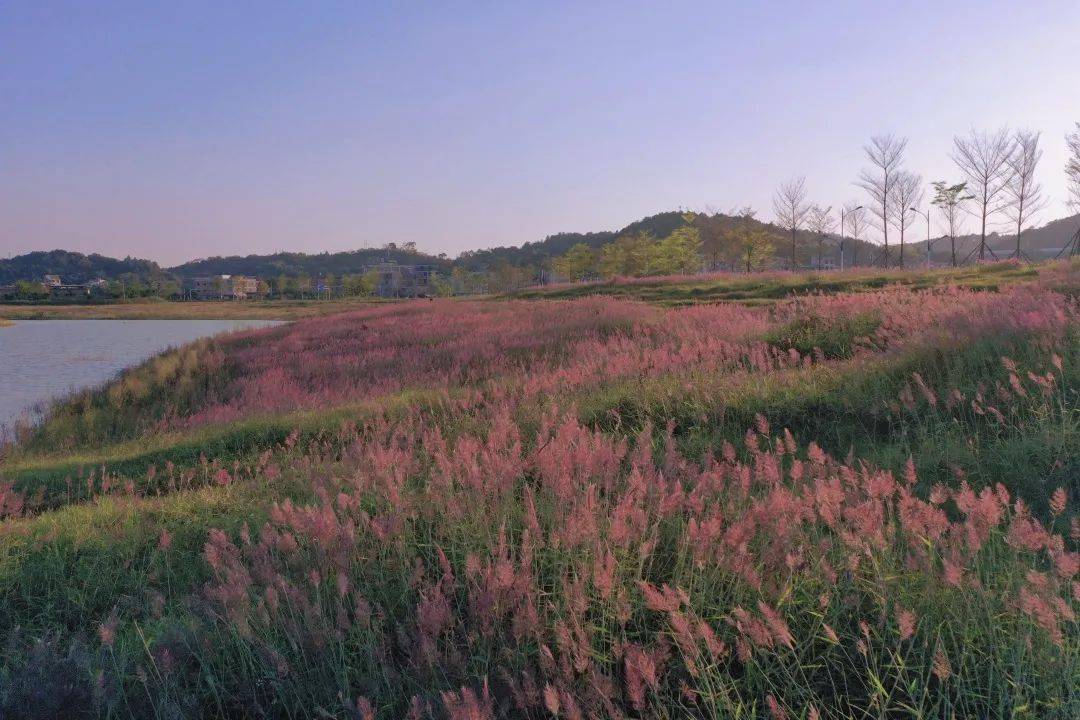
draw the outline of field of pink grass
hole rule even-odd
[[[1080,464],[1080,314],[1070,295],[1037,283],[988,293],[948,287],[809,296],[764,308],[721,304],[665,309],[625,299],[400,303],[214,339],[154,359],[104,388],[73,397],[24,440],[28,451],[66,439],[76,448],[239,426],[253,419],[363,405],[367,413],[320,433],[297,431],[249,456],[170,461],[137,477],[98,468],[78,504],[36,512],[32,474],[0,492],[0,623],[13,638],[0,668],[0,710],[29,716],[34,688],[86,704],[88,715],[414,718],[800,718],[1077,717],[1079,700],[1077,468]]]

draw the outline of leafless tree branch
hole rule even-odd
[[[921,176],[915,173],[902,170],[897,173],[889,207],[889,220],[899,231],[899,256],[898,263],[900,267],[904,267],[905,245],[906,231],[914,217],[911,213],[913,208],[921,203],[923,198],[923,181]]]
[[[889,244],[890,206],[897,176],[900,171],[908,140],[904,138],[897,138],[891,135],[871,137],[871,142],[863,148],[872,167],[861,172],[856,184],[867,192],[871,199],[870,207],[871,213],[878,218],[878,227],[882,231],[884,248],[884,264],[887,268],[889,261]]]
[[[967,180],[968,188],[973,196],[981,221],[979,259],[984,260],[987,249],[986,238],[988,221],[1002,209],[1002,196],[1008,186],[1012,172],[1009,161],[1014,149],[1013,137],[1006,127],[991,133],[971,130],[966,137],[958,136],[954,137],[954,150],[952,158]]]
[[[1035,180],[1035,173],[1043,151],[1039,148],[1040,132],[1020,130],[1015,133],[1015,149],[1008,161],[1011,176],[1005,188],[1006,203],[1004,212],[1014,224],[1016,232],[1016,246],[1013,256],[1018,258],[1022,257],[1021,236],[1033,217],[1046,206],[1042,185]]]
[[[791,239],[791,269],[797,269],[796,245],[797,233],[804,225],[811,208],[807,201],[807,192],[805,186],[805,177],[799,176],[794,178],[780,186],[774,194],[773,206],[778,226],[790,233]]]

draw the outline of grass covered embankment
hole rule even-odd
[[[893,289],[805,298],[762,308],[725,304],[668,309],[615,298],[399,304],[201,342],[150,361],[110,385],[66,401],[0,465],[9,480],[0,507],[0,625],[11,639],[0,667],[0,709],[48,717],[62,699],[97,715],[357,717],[807,717],[1076,716],[1078,671],[1076,524],[1080,332],[1068,274],[997,292]]]
[[[659,305],[672,306],[717,302],[738,302],[746,304],[767,304],[783,298],[818,293],[847,293],[870,292],[889,286],[901,286],[916,290],[944,286],[965,287],[978,290],[996,290],[1005,286],[1067,271],[1062,263],[1037,265],[1002,262],[957,268],[886,270],[879,268],[861,268],[840,272],[773,272],[746,274],[725,272],[705,275],[635,278],[619,278],[603,282],[586,282],[531,289],[517,293],[515,297],[539,299],[563,299],[602,295],[641,300]]]
[[[301,318],[329,315],[353,310],[386,301],[372,298],[357,298],[345,300],[257,300],[230,302],[170,301],[155,299],[119,302],[76,304],[49,303],[31,304],[0,304],[0,325],[7,319],[39,320],[70,319],[172,320],[185,319],[293,320]]]

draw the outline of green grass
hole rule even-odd
[[[784,274],[725,275],[717,279],[653,278],[642,280],[614,281],[532,289],[515,293],[514,297],[530,299],[567,299],[599,294],[640,300],[663,306],[677,306],[709,302],[737,302],[747,304],[767,304],[783,298],[814,293],[868,292],[892,285],[921,289],[943,285],[954,285],[983,290],[996,290],[1004,285],[1036,279],[1040,274],[1040,266],[999,263],[953,269],[917,270],[900,270],[862,269],[841,273],[819,272]]]
[[[39,320],[62,319],[153,319],[158,320],[187,319],[290,320],[334,314],[364,308],[375,304],[395,301],[372,298],[353,298],[341,300],[258,300],[210,302],[206,301],[168,301],[160,299],[151,299],[83,304],[0,304],[0,326],[7,319]]]
[[[153,494],[171,491],[170,478],[162,470],[170,463],[180,470],[198,469],[200,473],[186,482],[188,486],[209,483],[205,462],[213,460],[220,466],[251,465],[266,451],[280,448],[291,435],[298,446],[331,439],[344,427],[350,427],[378,414],[392,415],[410,409],[436,407],[443,394],[429,391],[408,390],[367,402],[321,410],[309,410],[248,418],[237,421],[160,434],[102,445],[86,446],[67,452],[37,451],[34,447],[17,449],[12,456],[0,462],[0,479],[12,482],[15,488],[31,499],[31,506],[37,511],[88,499],[99,491],[86,488],[86,478],[93,471],[98,479],[105,473],[116,483],[131,482],[137,492]]]
[[[1033,415],[1026,423],[1007,427],[967,412],[950,413],[921,404],[915,412],[897,411],[899,393],[916,372],[941,395],[954,388],[971,397],[981,383],[1008,382],[999,358],[1007,355],[1024,367],[1045,371],[1046,352],[1019,339],[987,339],[947,353],[931,348],[898,356],[861,359],[780,372],[764,380],[755,374],[738,374],[714,378],[682,375],[620,383],[574,398],[582,422],[632,436],[647,424],[659,430],[671,422],[682,450],[697,458],[727,441],[740,448],[745,431],[763,416],[774,429],[788,428],[801,443],[812,439],[834,456],[854,455],[901,475],[909,457],[913,460],[925,490],[936,483],[955,484],[955,470],[960,468],[977,488],[1003,483],[1045,516],[1049,496],[1058,486],[1080,493],[1080,336],[1072,335],[1067,342],[1065,381],[1053,403],[1055,411]]]

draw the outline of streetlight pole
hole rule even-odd
[[[848,211],[845,207],[841,206],[840,211],[841,215],[840,236],[840,270],[844,270],[844,258],[845,226],[845,218]],[[865,206],[859,206],[852,209],[851,212],[862,210]]]
[[[929,207],[925,212],[911,206],[910,210],[924,217],[925,217],[927,230],[926,249],[926,265],[929,270],[931,264],[930,255],[930,212]]]

